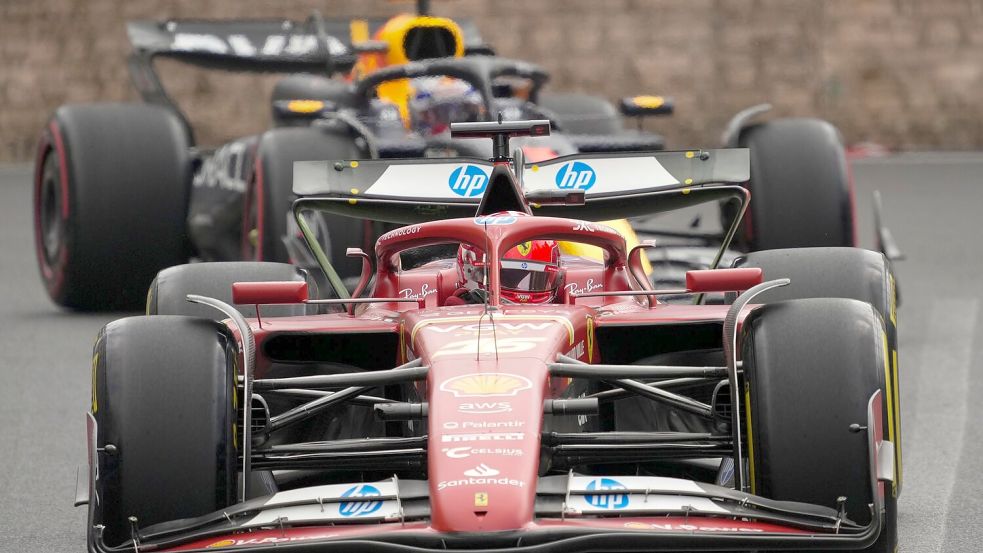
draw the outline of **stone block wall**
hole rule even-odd
[[[614,99],[630,94],[653,93],[674,96],[677,109],[674,118],[647,121],[646,127],[666,134],[671,147],[714,145],[729,116],[748,105],[769,101],[779,115],[824,117],[839,126],[848,142],[874,141],[896,149],[980,149],[983,142],[983,0],[433,0],[433,10],[440,15],[470,17],[501,55],[535,61],[552,72],[551,90],[588,92]],[[140,18],[305,18],[316,8],[327,16],[385,16],[414,9],[413,3],[383,0],[0,0],[0,161],[27,160],[33,155],[37,134],[54,109],[65,102],[135,101],[125,66],[128,45],[123,22]],[[189,114],[202,144],[261,130],[269,121],[268,97],[274,77],[210,72],[162,62],[165,84]]]

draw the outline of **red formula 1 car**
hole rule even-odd
[[[204,263],[173,267],[159,273],[150,294],[147,316],[116,320],[101,331],[94,353],[88,482],[81,481],[79,503],[89,504],[88,549],[95,552],[229,549],[312,551],[526,551],[866,549],[885,553],[896,548],[896,499],[900,486],[896,377],[888,360],[895,348],[892,279],[883,254],[851,248],[776,250],[749,255],[740,268],[689,271],[685,290],[652,290],[639,262],[646,244],[627,250],[623,236],[596,221],[734,198],[746,205],[747,149],[571,156],[529,165],[509,156],[508,137],[549,132],[548,122],[461,124],[454,134],[494,139],[495,159],[300,162],[295,169],[297,226],[314,237],[303,213],[311,209],[407,224],[380,237],[372,256],[352,247],[348,253],[363,260],[362,280],[351,298],[319,300],[302,268],[270,263]],[[558,186],[583,165],[592,168],[591,184],[575,191]],[[558,242],[586,243],[604,253],[590,258],[560,253]],[[466,198],[451,191],[484,176],[490,179],[481,198]],[[664,303],[660,296],[690,294],[690,303]],[[401,196],[408,180],[421,197]],[[316,240],[310,240],[316,258],[326,260]],[[719,304],[704,301],[709,295],[726,296]]]

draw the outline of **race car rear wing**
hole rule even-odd
[[[367,31],[369,37],[386,22],[387,18],[355,19],[329,19],[315,14],[305,22],[281,19],[259,20],[140,20],[127,22],[127,33],[133,49],[128,61],[132,81],[144,101],[170,108],[187,122],[183,114],[166,92],[153,66],[153,61],[158,57],[172,59],[200,67],[240,72],[315,73],[328,76],[351,71],[360,49],[378,47],[370,43],[353,43],[354,27]],[[464,41],[465,51],[480,51],[483,43],[476,27],[469,21],[459,22]]]
[[[743,198],[742,188],[734,186],[749,179],[749,151],[745,148],[608,154],[578,154],[560,157],[544,162],[524,164],[518,174],[519,186],[534,214],[598,221],[645,215],[737,196]],[[418,223],[432,220],[473,216],[486,190],[496,186],[491,181],[502,171],[493,172],[494,164],[486,160],[473,158],[411,160],[317,161],[295,163],[293,191],[299,196],[298,207],[311,208],[339,215],[404,224]],[[572,199],[568,202],[547,203],[539,198],[563,198],[566,192]]]
[[[169,20],[165,21],[132,21],[127,24],[127,32],[135,54],[146,58],[167,57],[205,68],[257,72],[324,72],[328,70],[342,71],[350,68],[354,62],[353,49],[349,39],[348,22],[321,20],[320,27],[315,19],[302,22],[284,20],[236,20],[218,21],[196,20]]]

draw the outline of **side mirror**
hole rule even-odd
[[[735,268],[729,269],[693,270],[686,272],[686,287],[689,292],[699,293],[728,292],[743,291],[749,289],[763,281],[763,271],[759,268]]]
[[[232,285],[232,299],[234,304],[254,304],[258,305],[279,304],[294,304],[307,302],[309,297],[308,286],[307,282],[289,281],[277,281],[273,282],[237,282]]]
[[[671,115],[674,111],[674,102],[672,98],[660,96],[646,95],[641,96],[627,97],[621,99],[620,106],[620,110],[623,115],[633,117],[660,116]]]
[[[275,100],[272,107],[275,117],[280,120],[312,120],[320,118],[326,114],[337,111],[338,107],[335,103],[323,100],[305,99],[295,99],[291,100]]]
[[[359,248],[352,247],[346,249],[346,256],[354,258],[357,257],[362,259],[362,266],[360,278],[351,296],[354,299],[360,298],[368,284],[372,274],[373,269],[370,256]],[[354,313],[355,303],[349,304],[348,313],[351,317]]]

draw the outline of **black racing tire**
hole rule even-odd
[[[99,334],[94,349],[91,411],[97,424],[98,470],[94,500],[90,509],[90,528],[97,524],[105,525],[104,540],[111,547],[130,540],[129,516],[137,517],[140,528],[171,520],[193,517],[223,509],[235,501],[237,469],[236,434],[235,341],[225,325],[208,319],[172,316],[123,318],[106,325]]]
[[[556,117],[559,130],[566,134],[581,135],[615,135],[623,132],[623,124],[621,115],[617,108],[607,100],[586,94],[576,93],[567,93],[563,94],[547,94],[541,95],[537,102],[538,106],[544,108]]]
[[[882,253],[856,248],[829,248],[786,249],[752,252],[734,261],[736,267],[756,267],[762,269],[764,281],[789,277],[791,284],[766,291],[754,299],[755,303],[767,303],[793,299],[816,298],[847,298],[870,303],[883,319],[887,338],[890,372],[888,381],[894,401],[889,429],[893,429],[889,438],[895,445],[895,454],[897,482],[896,491],[900,493],[903,481],[902,450],[898,356],[898,340],[896,286],[890,263]]]
[[[835,508],[838,495],[846,497],[846,514],[855,523],[866,524],[872,520],[868,506],[872,501],[866,432],[850,432],[851,423],[866,426],[868,401],[871,395],[880,389],[886,407],[893,399],[886,385],[887,360],[882,317],[868,303],[842,298],[817,298],[772,303],[757,308],[743,322],[742,357],[748,401],[742,406],[747,424],[749,470],[752,493],[778,500],[803,502]],[[897,542],[897,503],[890,486],[886,486],[885,525],[875,545],[866,552],[891,553]],[[885,434],[889,420],[884,418]]]
[[[186,219],[192,165],[190,152],[191,140],[182,121],[172,112],[161,107],[137,104],[62,105],[55,113],[41,136],[35,171],[34,204],[35,243],[41,278],[51,299],[61,306],[82,310],[138,310],[143,303],[147,285],[160,268],[187,261],[189,248]]]
[[[751,201],[738,237],[738,245],[751,251],[781,248],[824,246],[853,246],[856,242],[852,177],[849,170],[841,137],[837,129],[829,123],[818,119],[796,118],[775,120],[744,128],[738,139],[739,147],[750,148],[750,180],[747,186],[751,192]],[[725,208],[725,218],[729,224],[734,212]]]
[[[245,224],[243,230],[243,258],[260,261],[293,262],[283,241],[283,237],[291,228],[295,228],[291,206],[296,197],[292,191],[294,161],[362,159],[367,155],[347,133],[327,128],[278,128],[263,133],[257,148],[254,176],[247,191]],[[342,278],[359,276],[361,271],[361,260],[345,257],[348,247],[365,247],[365,222],[347,217],[325,216],[323,220],[327,236],[321,238],[322,245],[336,271]]]
[[[219,320],[227,318],[214,308],[189,302],[185,299],[189,293],[215,298],[232,305],[232,283],[241,282],[291,281],[308,283],[309,298],[317,299],[317,284],[306,270],[293,265],[283,263],[247,262],[217,262],[185,264],[167,268],[159,272],[151,284],[147,297],[146,315],[181,315],[203,317]],[[300,304],[262,306],[261,314],[265,317],[313,314],[317,310],[312,306]],[[249,317],[255,316],[255,308],[251,305],[238,305],[240,312]]]

